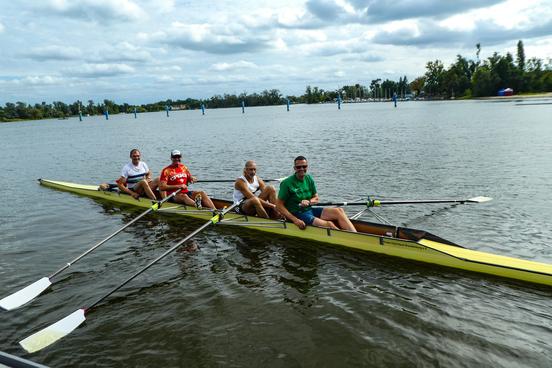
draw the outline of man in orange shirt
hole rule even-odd
[[[187,167],[181,163],[181,153],[178,149],[171,152],[171,157],[172,163],[161,171],[161,175],[159,181],[159,191],[165,191],[167,195],[169,195],[179,189],[183,189],[174,198],[175,202],[184,204],[190,206],[195,206],[199,208],[206,207],[214,209],[215,207],[213,203],[206,193],[202,191],[193,191],[189,190],[188,185],[196,182],[197,178],[191,175]]]

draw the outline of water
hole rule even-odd
[[[112,296],[90,313],[86,324],[46,350],[28,356],[17,345],[21,339],[92,302],[203,223],[187,219],[153,214],[143,219],[56,278],[51,290],[20,310],[0,313],[0,349],[53,366],[134,366],[244,367],[427,366],[468,367],[476,366],[545,367],[552,365],[552,289],[497,278],[362,253],[235,228],[209,228],[195,238],[200,251],[178,250]],[[0,154],[2,206],[0,213],[0,293],[2,297],[50,273],[138,215],[140,210],[105,203],[38,186],[37,177],[85,183],[99,183],[117,178],[131,148],[138,147],[156,176],[167,163],[171,149],[183,150],[183,161],[199,179],[224,179],[238,177],[246,159],[256,159],[261,177],[278,179],[291,173],[294,156],[306,155],[322,200],[356,200],[371,195],[393,199],[462,198],[485,194],[495,200],[477,205],[422,205],[377,209],[378,213],[398,225],[423,229],[470,248],[552,264],[552,200],[550,194],[552,179],[550,105],[519,106],[512,102],[407,102],[394,109],[390,104],[347,104],[339,112],[335,105],[295,106],[287,113],[284,106],[242,109],[208,110],[204,117],[198,110],[147,114],[89,118],[0,124]],[[216,197],[230,198],[231,184],[196,184]]]

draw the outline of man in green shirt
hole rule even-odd
[[[305,229],[307,225],[313,225],[321,227],[326,227],[334,229],[341,229],[356,232],[356,230],[342,208],[333,208],[311,207],[319,202],[316,186],[312,177],[307,174],[308,162],[304,156],[298,156],[294,161],[294,166],[295,174],[290,176],[281,182],[276,205],[277,210],[301,229]],[[333,222],[337,222],[338,226]]]

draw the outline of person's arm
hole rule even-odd
[[[126,186],[127,181],[125,177],[123,176],[121,176],[116,182],[118,187],[120,191],[129,195],[136,199],[139,197],[139,194],[133,191]]]
[[[316,193],[308,200],[302,200],[299,205],[302,207],[307,207],[317,205],[315,204],[319,203],[319,197],[317,193]]]
[[[288,211],[283,200],[279,198],[277,198],[276,203],[276,209],[289,220],[291,221],[297,226],[301,229],[305,229],[306,225],[303,221],[296,217]]]
[[[255,196],[249,189],[245,182],[246,181],[240,180],[242,179],[237,179],[234,184],[234,188],[242,193],[246,199],[249,199]]]
[[[159,185],[159,190],[162,191],[174,190],[181,189],[186,190],[187,186],[186,184],[182,184],[168,185],[166,180],[160,180]]]

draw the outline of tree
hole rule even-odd
[[[440,60],[434,60],[436,61],[431,61],[426,64],[425,83],[425,92],[431,96],[441,95],[444,90],[443,82],[444,78],[444,66]]]
[[[525,59],[524,46],[522,40],[519,40],[517,44],[517,55],[516,60],[518,69],[523,73],[525,70]]]

